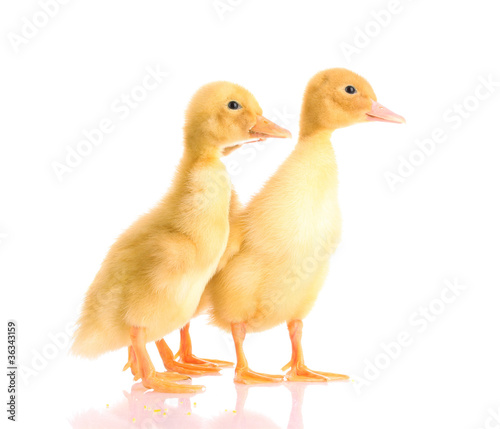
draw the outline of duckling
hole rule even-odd
[[[237,362],[235,372],[235,382],[247,384],[272,383],[281,382],[284,376],[261,374],[250,370],[243,349],[246,332],[262,332],[286,321],[292,346],[292,360],[282,370],[291,369],[285,374],[288,381],[323,381],[349,379],[344,375],[310,370],[305,364],[301,343],[303,320],[313,307],[328,272],[330,255],[334,253],[341,236],[341,219],[338,201],[336,159],[330,139],[334,130],[367,121],[403,123],[405,119],[378,103],[373,89],[364,78],[346,69],[335,68],[320,72],[311,79],[305,91],[301,113],[299,138],[295,149],[257,195],[253,197],[241,215],[243,227],[243,241],[240,249],[210,281],[205,290],[210,302],[210,317],[215,325],[232,333],[236,350]]]
[[[106,352],[128,346],[129,360],[124,369],[130,368],[136,379],[141,379],[144,386],[160,392],[175,393],[195,393],[203,390],[203,386],[177,384],[175,381],[188,378],[178,373],[202,373],[195,367],[173,361],[173,354],[162,337],[186,324],[194,314],[205,286],[214,273],[227,245],[229,232],[229,209],[231,194],[231,185],[228,174],[220,157],[242,142],[269,137],[289,137],[290,133],[262,116],[262,110],[253,95],[242,87],[228,82],[214,82],[204,86],[194,95],[187,109],[184,131],[184,153],[169,191],[154,209],[140,218],[120,236],[110,249],[86,296],[72,347],[73,354],[92,358]],[[146,343],[155,341],[166,368],[174,372],[156,372],[146,349]],[[207,368],[204,372],[219,371]]]
[[[243,238],[243,232],[241,218],[243,207],[235,190],[232,189],[229,214],[230,231],[227,246],[217,266],[216,273],[220,271],[235,254],[239,251]],[[180,344],[179,349],[175,356],[179,358],[179,362],[202,366],[200,368],[209,367],[217,367],[222,368],[233,367],[235,363],[216,359],[199,358],[194,355],[192,349],[192,343],[189,331],[191,329],[189,321],[180,331]],[[197,309],[193,318],[198,316],[207,312],[210,306],[210,296],[204,291],[202,295]],[[261,138],[257,141],[264,141],[267,139]]]

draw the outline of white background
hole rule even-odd
[[[401,428],[459,428],[500,427],[500,422],[488,418],[499,411],[499,304],[500,208],[498,203],[500,76],[498,2],[481,0],[475,2],[403,0],[382,28],[372,14],[388,9],[389,1],[359,1],[355,2],[235,0],[166,1],[70,0],[18,49],[12,41],[42,8],[36,1],[23,0],[1,5],[0,24],[2,33],[0,79],[1,114],[0,201],[2,316],[18,320],[18,353],[24,376],[19,379],[18,427],[89,428],[132,427]],[[197,380],[207,386],[207,392],[190,399],[173,399],[131,391],[131,375],[119,372],[127,357],[124,349],[89,362],[68,356],[68,328],[76,319],[81,301],[111,243],[132,221],[155,204],[168,187],[181,153],[183,114],[190,95],[205,82],[222,79],[237,82],[254,92],[266,115],[291,130],[296,139],[302,92],[309,78],[320,69],[345,66],[369,79],[381,103],[407,118],[407,125],[371,123],[336,131],[332,139],[339,167],[344,240],[332,260],[332,268],[318,303],[305,321],[303,345],[310,368],[350,374],[356,382],[314,386],[301,387],[249,388],[247,403],[236,410],[236,393],[230,369],[222,377]],[[246,202],[291,151],[295,141],[279,140],[248,153],[231,154],[233,183]],[[276,372],[289,360],[290,348],[285,326],[248,337],[245,345],[250,364],[257,371]],[[110,118],[115,127],[93,151],[59,181],[52,163],[65,161],[68,146],[74,148],[83,137],[82,132],[96,127],[103,118]],[[191,325],[195,351],[200,356],[235,360],[230,339],[200,319]],[[121,95],[131,93],[147,74],[147,67],[162,69],[170,74],[123,120],[112,108]],[[420,164],[392,189],[385,177],[411,156]],[[416,140],[429,138],[439,128],[448,138],[429,155],[419,155]],[[448,280],[467,287],[453,303],[441,304],[438,300]],[[394,342],[404,330],[412,343],[386,359],[383,346]],[[429,307],[439,314],[424,326],[418,308]],[[480,88],[481,101],[474,94],[482,79],[497,81],[490,93]],[[464,102],[470,111],[460,122],[451,111]],[[169,408],[166,417],[152,417],[156,406]],[[166,337],[172,348],[177,348],[178,334]],[[358,31],[372,33],[364,42]],[[346,54],[347,43],[357,51]],[[151,346],[153,360],[161,365]]]

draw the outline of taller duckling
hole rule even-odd
[[[227,171],[219,158],[241,142],[269,137],[290,137],[290,133],[262,116],[262,110],[253,95],[241,86],[226,82],[215,82],[202,87],[194,96],[187,109],[184,133],[184,154],[170,190],[155,208],[140,218],[120,236],[111,248],[87,293],[71,351],[78,355],[92,357],[126,346],[130,347],[128,364],[137,379],[141,378],[144,386],[162,392],[182,393],[201,391],[203,386],[175,384],[176,380],[188,378],[169,372],[156,372],[145,346],[149,341],[155,341],[166,366],[171,365],[170,369],[186,369],[190,365],[174,362],[172,353],[161,337],[180,328],[189,321],[196,309],[205,286],[214,273],[227,244],[229,232],[228,218],[231,194],[231,185]]]
[[[221,328],[232,332],[237,354],[235,381],[246,384],[280,382],[283,377],[257,373],[249,369],[242,347],[246,332],[259,332],[287,321],[292,348],[292,356],[286,378],[291,381],[324,381],[349,378],[342,375],[311,370],[305,365],[301,343],[303,320],[313,307],[328,272],[330,255],[334,253],[341,236],[341,221],[337,190],[338,184],[336,159],[330,139],[336,129],[369,121],[401,123],[405,120],[378,103],[373,89],[365,79],[346,69],[336,68],[320,72],[311,79],[305,91],[300,120],[300,136],[295,149],[243,211],[240,220],[243,230],[243,239],[240,250],[209,283],[205,291],[212,307],[211,316],[214,323]]]

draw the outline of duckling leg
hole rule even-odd
[[[139,370],[136,356],[133,347],[129,345],[128,352],[128,361],[122,370],[124,371],[130,368],[132,373],[134,377],[134,381],[140,380]],[[174,372],[164,372],[162,373],[157,373],[158,376],[172,381],[189,380],[191,377]]]
[[[131,368],[135,368],[137,378],[142,378],[142,384],[147,388],[152,389],[158,392],[169,393],[198,393],[204,391],[204,386],[198,385],[183,385],[172,382],[171,375],[165,375],[168,373],[162,373],[156,372],[146,349],[146,328],[140,327],[132,327],[130,333],[132,344]]]
[[[134,377],[134,381],[136,381],[140,378],[139,373],[138,365],[136,356],[132,346],[128,346],[128,361],[123,368],[122,371],[126,371],[129,367],[131,370],[132,374]]]
[[[279,383],[284,381],[284,377],[280,375],[271,375],[259,373],[250,370],[243,350],[243,344],[246,334],[246,327],[244,323],[232,323],[231,325],[232,333],[236,351],[237,361],[234,380],[236,383],[249,384]]]
[[[190,336],[189,331],[190,324],[188,322],[180,331],[180,348],[178,354],[179,358],[179,362],[199,365],[213,367],[233,367],[234,363],[221,360],[211,359],[204,359],[196,357],[192,352],[192,345]]]
[[[216,366],[201,365],[178,362],[174,361],[174,355],[173,353],[166,343],[164,339],[156,341],[156,345],[162,359],[164,365],[167,370],[174,371],[178,373],[192,375],[216,375],[220,374],[220,368]]]
[[[304,363],[304,358],[301,343],[303,322],[300,320],[293,320],[288,322],[288,327],[290,338],[292,345],[292,358],[290,362],[281,369],[286,370],[289,366],[291,370],[287,372],[286,377],[287,381],[292,381],[297,382],[301,381],[308,382],[320,382],[348,380],[350,378],[346,375],[310,370]]]

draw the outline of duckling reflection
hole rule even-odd
[[[191,399],[195,394],[166,394],[153,391],[145,391],[140,384],[133,386],[131,393],[123,392],[128,399],[129,411],[129,420],[134,424],[134,428],[138,427],[142,429],[167,428],[191,428],[196,429],[205,427],[207,419],[193,413]]]
[[[236,404],[234,413],[223,412],[217,417],[211,420],[208,428],[213,429],[272,429],[281,427],[269,417],[256,411],[244,409],[250,389],[257,389],[263,386],[253,385],[247,385],[235,383],[236,395]],[[289,419],[287,429],[304,429],[302,411],[302,407],[305,391],[308,385],[314,383],[287,383],[286,386],[291,393],[292,405]],[[271,387],[266,384],[265,388]],[[315,382],[315,387],[319,387]],[[277,387],[281,392],[281,387]]]
[[[71,422],[73,429],[145,429],[167,428],[171,429],[182,428],[196,429],[205,427],[209,419],[195,414],[192,409],[191,398],[195,394],[168,394],[147,390],[139,383],[135,383],[130,392],[123,392],[126,399],[111,407],[104,410],[98,410],[92,409],[75,417]]]
[[[92,409],[73,418],[71,424],[73,429],[146,429],[167,428],[172,429],[183,428],[196,429],[200,428],[217,429],[278,429],[282,428],[271,417],[257,411],[245,408],[250,389],[269,389],[269,386],[247,385],[235,384],[236,394],[235,409],[221,410],[216,417],[207,417],[197,414],[196,405],[192,400],[195,394],[168,394],[147,390],[139,383],[135,383],[130,392],[123,392],[126,399],[108,408],[100,410]],[[304,429],[302,407],[306,388],[310,383],[287,383],[286,386],[291,394],[292,404],[287,429]],[[283,393],[282,384],[272,388]],[[316,388],[321,387],[315,384]]]
[[[288,424],[287,429],[303,429],[304,427],[302,409],[303,402],[306,388],[308,385],[308,383],[287,383],[286,386],[291,393],[292,401],[292,405]],[[316,387],[322,387],[324,386],[319,386],[315,383],[314,383]]]
[[[275,423],[271,418],[263,414],[253,410],[246,410],[245,406],[249,391],[249,389],[254,389],[262,388],[262,386],[253,386],[236,383],[234,384],[236,391],[236,403],[234,412],[223,411],[216,417],[212,419],[207,427],[211,429],[255,429],[259,428],[272,429],[280,429],[280,426]],[[281,390],[279,385],[273,388]],[[269,386],[264,387],[269,389]]]

